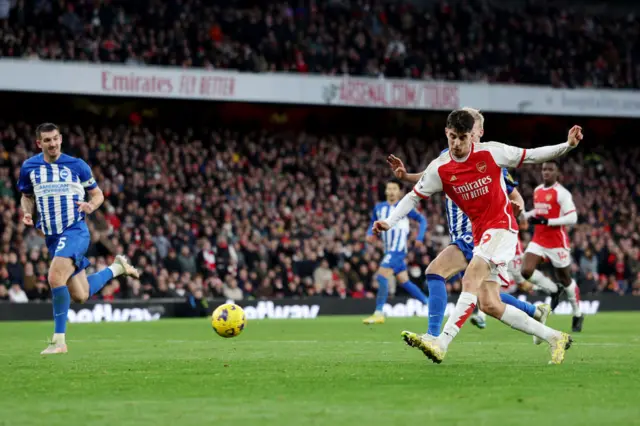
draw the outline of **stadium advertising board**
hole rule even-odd
[[[320,316],[343,315],[367,315],[373,311],[375,300],[318,298],[292,299],[237,301],[244,309],[248,320],[269,319],[312,319]],[[188,303],[182,299],[155,301],[122,301],[111,303],[93,302],[82,305],[73,304],[69,312],[69,321],[73,323],[112,322],[130,322],[155,321],[163,318],[195,316]],[[581,302],[582,312],[589,315],[610,311],[640,311],[640,297],[607,295],[587,296]],[[17,320],[51,320],[51,303],[30,303],[22,304],[0,303],[0,321]],[[429,316],[427,307],[414,299],[393,298],[384,306],[384,313],[389,317]],[[555,310],[555,315],[571,315],[571,306],[564,300]],[[527,300],[533,303],[549,302],[548,298],[532,297]],[[209,312],[227,300],[218,300],[209,304]],[[454,308],[455,298],[451,298],[447,307],[447,314]]]
[[[517,85],[504,85],[480,83],[444,82],[420,80],[392,80],[380,78],[360,78],[280,73],[241,73],[236,71],[150,67],[1,59],[0,64],[0,91],[5,91],[183,99],[314,105],[324,105],[425,110],[448,110],[467,105],[489,112],[554,115],[629,117],[640,117],[640,92],[628,90],[563,89]]]

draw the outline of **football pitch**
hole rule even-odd
[[[359,317],[332,317],[309,320],[272,320],[250,321],[243,335],[233,339],[221,339],[211,330],[208,319],[163,320],[149,323],[70,324],[68,332],[69,354],[45,357],[39,355],[53,327],[50,323],[0,323],[3,347],[0,353],[0,425],[13,426],[42,425],[175,425],[186,426],[206,424],[245,425],[488,425],[640,425],[638,395],[640,372],[640,313],[602,313],[585,319],[585,332],[575,335],[575,343],[562,366],[549,366],[547,346],[534,346],[529,338],[490,319],[485,331],[466,324],[442,365],[431,364],[418,350],[406,347],[399,336],[402,329],[424,331],[424,318],[392,319],[380,326],[363,326]],[[570,316],[550,317],[550,325],[566,330],[570,327]]]

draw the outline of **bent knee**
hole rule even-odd
[[[71,259],[68,258],[54,257],[49,269],[48,276],[48,281],[52,289],[53,288],[59,287],[67,285],[67,282],[73,273],[75,268],[75,267]]]
[[[58,287],[65,286],[66,284],[66,280],[64,274],[58,272],[54,270],[50,270],[47,279],[49,284],[52,289]]]
[[[481,282],[478,282],[476,279],[465,274],[462,279],[462,287],[463,291],[468,292],[470,292],[476,294],[479,292]]]
[[[523,266],[520,273],[525,280],[528,280],[533,274],[535,270],[535,268],[525,267]]]
[[[88,292],[84,291],[81,291],[75,290],[70,292],[70,295],[73,302],[78,303],[83,303],[87,301],[89,296]]]
[[[381,276],[387,279],[391,278],[392,277],[394,273],[393,269],[384,267],[380,267],[377,272],[377,275]]]

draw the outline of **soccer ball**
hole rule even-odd
[[[236,304],[228,303],[220,306],[214,310],[211,320],[212,326],[215,332],[219,335],[226,338],[234,337],[240,334],[244,329],[246,325],[246,317],[242,308]]]

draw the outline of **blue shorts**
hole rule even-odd
[[[77,274],[88,267],[90,264],[89,260],[85,257],[87,251],[90,243],[90,234],[85,221],[75,222],[72,226],[64,230],[62,234],[46,236],[46,242],[51,258],[58,257],[70,258],[74,263],[76,269],[72,276]]]
[[[471,261],[473,255],[474,245],[473,238],[472,234],[468,233],[469,234],[465,234],[457,239],[452,241],[450,244],[458,247],[461,251],[465,257],[467,261]]]
[[[406,254],[403,252],[394,252],[385,254],[380,267],[392,269],[394,274],[398,274],[407,270],[407,267],[405,261]]]

